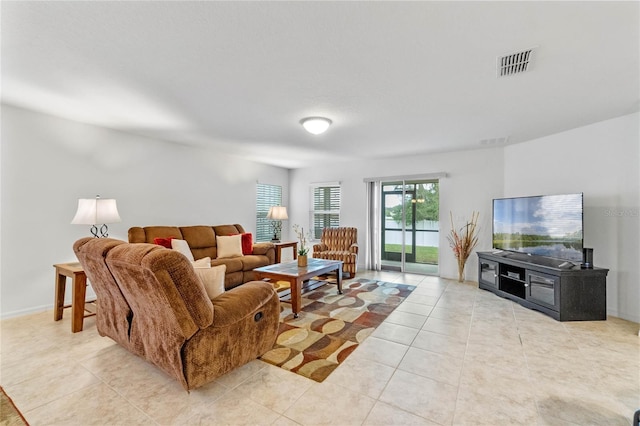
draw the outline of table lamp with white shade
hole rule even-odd
[[[108,228],[107,224],[121,222],[115,199],[101,199],[99,195],[94,199],[78,199],[78,205],[77,212],[72,220],[71,224],[76,224],[91,225],[90,231],[93,236],[97,238],[102,237],[108,237]],[[99,229],[97,225],[101,225]]]

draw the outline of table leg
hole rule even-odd
[[[59,273],[57,269],[56,270],[55,298],[54,315],[54,321],[58,321],[62,319],[63,315],[64,303],[65,293],[66,279],[65,275]]]
[[[86,276],[83,274],[74,274],[73,280],[72,313],[72,332],[77,332],[82,331],[83,325],[86,291]]]
[[[342,266],[340,265],[336,271],[337,277],[338,294],[343,294],[342,289],[342,274],[343,276],[342,270]]]
[[[294,318],[298,318],[298,314],[301,309],[301,294],[302,280],[298,279],[290,279],[290,293],[292,309],[293,314]]]

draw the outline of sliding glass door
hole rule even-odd
[[[439,224],[439,189],[437,181],[404,181],[382,182],[381,187],[381,265],[382,269],[423,274],[438,274]]]

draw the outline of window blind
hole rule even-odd
[[[270,241],[273,235],[270,222],[266,217],[270,207],[282,205],[282,187],[277,185],[263,184],[258,183],[256,186],[256,232],[255,241]]]
[[[320,239],[324,228],[335,227],[340,226],[340,208],[341,188],[336,184],[331,186],[312,186],[312,199],[311,226],[313,230],[313,235],[315,239]]]

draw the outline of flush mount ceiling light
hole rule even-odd
[[[300,122],[307,132],[311,133],[317,135],[324,133],[329,127],[333,123],[330,119],[322,117],[306,117],[308,118],[303,118]]]

